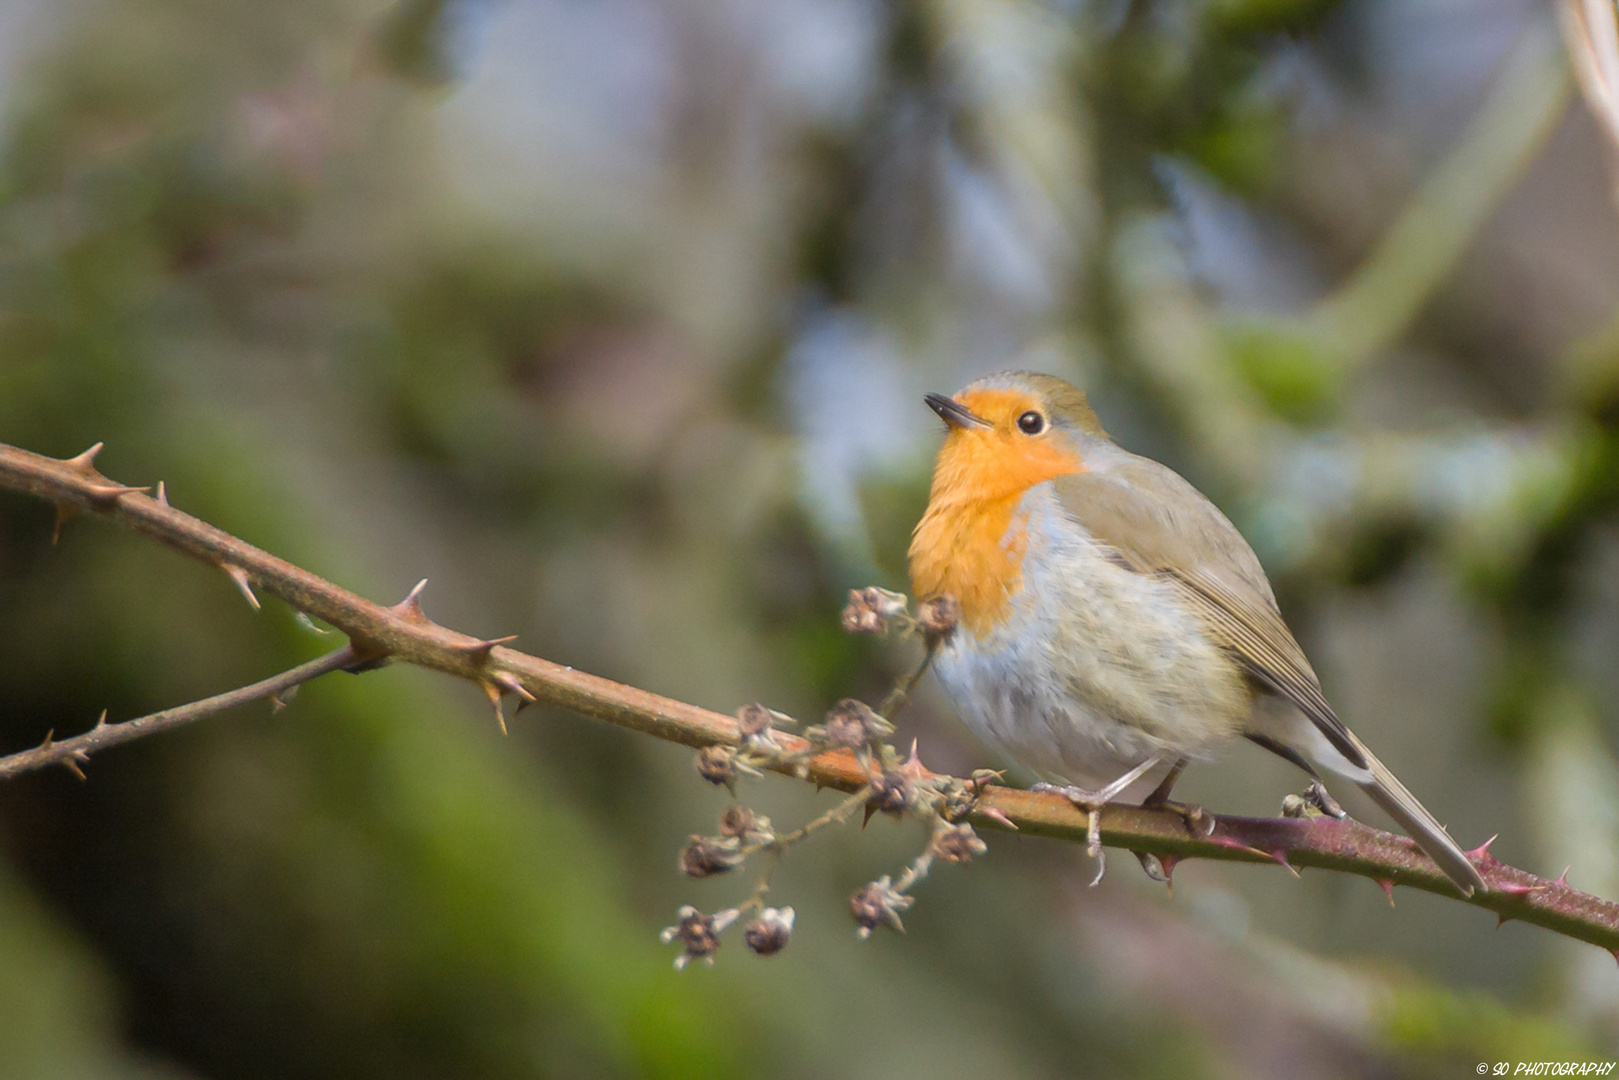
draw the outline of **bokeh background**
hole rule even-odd
[[[899,586],[939,427],[919,396],[1013,364],[1079,381],[1121,443],[1174,465],[1217,500],[1251,538],[1340,712],[1462,840],[1587,890],[1619,897],[1619,236],[1606,143],[1578,97],[1550,7],[1525,0],[438,0],[0,0],[0,440],[62,456],[104,439],[103,471],[126,484],[165,483],[174,504],[376,600],[393,601],[424,576],[428,614],[451,626],[724,712],[756,698],[812,722],[837,697],[877,695],[916,658],[914,645],[843,637],[835,617],[850,586]],[[748,880],[687,881],[673,858],[728,802],[694,775],[689,752],[559,713],[526,710],[503,739],[476,687],[392,667],[311,684],[278,716],[260,707],[96,757],[86,784],[59,770],[0,789],[0,1075],[7,1077],[1313,1077],[1471,1075],[1477,1062],[1619,1057],[1619,971],[1608,953],[1434,898],[1318,872],[1186,863],[1171,898],[1121,858],[1098,889],[1077,847],[997,835],[983,860],[935,872],[899,934],[855,941],[846,896],[921,849],[919,825],[880,819],[795,849],[771,894],[800,915],[793,946],[765,962],[728,943],[714,968],[675,973],[657,933],[687,901],[711,911],[746,896]],[[332,647],[274,602],[255,614],[222,575],[98,522],[72,522],[53,548],[49,506],[0,493],[0,736],[7,751],[246,683]],[[1299,774],[1246,745],[1188,775],[1183,791],[1218,811],[1273,814]],[[991,765],[930,688],[901,721],[935,769]],[[814,815],[834,797],[770,778],[743,795],[782,825]]]

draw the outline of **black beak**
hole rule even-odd
[[[935,411],[950,429],[974,428],[985,429],[992,428],[992,424],[977,416],[950,397],[935,393],[929,393],[924,396],[925,403]]]

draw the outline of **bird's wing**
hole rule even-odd
[[[1155,575],[1178,585],[1217,641],[1240,661],[1252,679],[1299,708],[1316,726],[1336,750],[1358,769],[1368,767],[1362,747],[1332,710],[1305,655],[1283,621],[1264,573],[1249,544],[1218,508],[1173,470],[1149,459],[1122,454],[1103,469],[1064,475],[1053,482],[1063,510],[1102,544],[1120,565],[1139,573]]]

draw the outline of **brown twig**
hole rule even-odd
[[[112,483],[93,469],[93,453],[59,461],[0,444],[0,487],[31,493],[55,503],[61,513],[91,513],[148,535],[227,572],[236,580],[339,628],[350,637],[353,662],[402,661],[477,682],[497,698],[506,691],[690,747],[741,744],[734,718],[584,673],[439,626],[422,613],[419,586],[397,606],[379,606],[133,489]],[[1218,817],[1208,836],[1193,835],[1177,812],[1110,805],[1101,814],[1104,843],[1157,856],[1168,871],[1181,859],[1201,858],[1319,868],[1365,876],[1390,889],[1397,884],[1459,899],[1456,888],[1410,840],[1348,820]],[[1466,900],[1472,905],[1619,952],[1619,905],[1505,865],[1488,855],[1486,843],[1474,856],[1489,887]],[[1085,839],[1087,817],[1062,796],[983,786],[972,801],[971,818],[977,825],[1075,841]],[[776,732],[783,753],[777,771],[846,792],[858,791],[870,782],[870,772],[847,750],[812,753],[806,740]]]
[[[148,735],[178,727],[254,701],[279,698],[305,682],[355,663],[356,656],[351,646],[346,645],[326,655],[251,685],[184,705],[120,723],[107,724],[105,711],[91,731],[57,742],[50,731],[36,748],[0,758],[0,780],[8,779],[25,772],[60,764],[84,780],[81,766],[87,763],[93,753]]]

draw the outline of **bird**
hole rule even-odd
[[[1169,805],[1170,788],[1190,760],[1209,760],[1226,744],[1245,737],[1319,778],[1317,767],[1357,785],[1423,849],[1464,895],[1487,889],[1481,874],[1445,829],[1333,711],[1306,656],[1284,621],[1261,563],[1241,533],[1211,501],[1170,467],[1123,449],[1105,431],[1082,390],[1053,375],[1011,370],[979,378],[952,397],[930,392],[923,400],[946,424],[925,512],[915,528],[908,554],[913,593],[920,598],[951,595],[960,607],[957,625],[935,648],[932,664],[937,681],[973,733],[1088,812],[1090,852],[1102,865],[1097,812],[1147,774],[1169,767],[1148,804]]]

